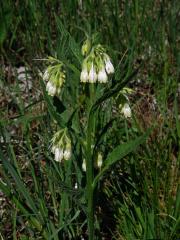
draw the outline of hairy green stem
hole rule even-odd
[[[87,199],[87,204],[88,224],[88,235],[89,240],[94,240],[94,191],[93,184],[94,176],[93,167],[92,148],[91,150],[92,143],[92,139],[94,135],[94,115],[90,113],[94,100],[94,86],[90,85],[90,97],[89,114],[88,118],[87,135],[87,156],[86,163],[87,169],[86,167],[87,186],[86,191],[87,191],[86,195]]]

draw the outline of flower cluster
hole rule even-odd
[[[67,129],[62,129],[64,130],[59,130],[54,136],[52,139],[52,147],[51,151],[54,153],[55,157],[55,161],[60,162],[64,159],[65,160],[69,160],[71,157],[71,141],[67,134]]]
[[[80,81],[84,83],[88,82],[91,83],[97,83],[95,82],[103,83],[107,83],[108,79],[108,75],[114,73],[114,67],[111,61],[109,56],[106,53],[104,48],[99,44],[93,47],[88,55],[84,60],[82,64],[82,69],[80,77]]]
[[[130,94],[134,91],[131,89],[126,87],[122,89],[119,93],[117,99],[117,103],[121,114],[123,114],[125,118],[131,118],[132,114],[131,107],[130,109],[128,94]]]
[[[49,56],[48,60],[50,64],[45,71],[43,75],[43,80],[46,81],[47,81],[46,89],[49,95],[54,96],[57,94],[58,95],[59,95],[63,84],[65,80],[65,74],[64,65],[60,60],[50,57]]]

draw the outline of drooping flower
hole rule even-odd
[[[108,79],[108,77],[106,73],[104,68],[102,68],[98,73],[98,81],[101,83],[107,83]]]
[[[80,78],[81,82],[85,83],[88,82],[88,73],[87,68],[84,68],[81,73]]]
[[[97,79],[97,76],[95,68],[93,64],[94,63],[92,63],[88,78],[89,79],[89,83],[95,83]]]
[[[105,68],[107,73],[109,74],[113,74],[114,72],[114,67],[112,63],[113,62],[111,62],[109,57],[108,56],[105,60]]]
[[[63,157],[63,149],[56,147],[54,152],[55,156],[55,161],[60,162],[62,161]]]
[[[56,88],[54,84],[53,86],[53,83],[49,81],[48,82],[46,86],[46,90],[50,96],[54,96],[56,93]]]
[[[131,109],[128,103],[125,103],[122,108],[121,111],[122,115],[123,113],[126,118],[130,118],[132,114],[131,111]]]

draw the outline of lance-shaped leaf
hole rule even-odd
[[[140,144],[144,143],[147,138],[149,135],[151,131],[151,129],[149,129],[145,134],[139,137],[134,140],[128,142],[118,146],[110,153],[108,154],[107,158],[104,163],[104,166],[101,171],[95,178],[93,184],[93,186],[94,188],[100,179],[104,174],[111,166],[113,164],[120,160],[128,154],[136,149]]]

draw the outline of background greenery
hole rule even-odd
[[[130,80],[129,85],[134,91],[130,97],[133,118],[126,120],[120,117],[115,108],[112,116],[117,119],[110,124],[105,139],[106,147],[104,151],[108,152],[115,146],[143,134],[150,127],[154,127],[151,135],[143,145],[114,165],[100,183],[100,190],[96,197],[96,239],[180,239],[180,203],[179,170],[180,123],[179,119],[180,93],[179,77],[180,69],[180,39],[179,14],[180,4],[179,0],[133,0],[128,1],[108,0],[101,1],[89,0],[85,1],[71,0],[62,1],[54,0],[34,0],[14,1],[8,0],[0,2],[0,46],[1,50],[0,89],[0,138],[0,238],[5,239],[76,239],[87,238],[85,203],[82,193],[85,175],[81,170],[82,159],[61,165],[55,164],[49,149],[49,142],[56,128],[53,120],[56,116],[54,109],[59,113],[64,112],[63,119],[69,104],[76,106],[82,102],[85,96],[81,95],[80,99],[76,99],[74,88],[78,91],[82,57],[80,51],[81,46],[86,37],[85,32],[90,34],[98,33],[97,41],[105,45],[112,57],[116,72],[115,76],[112,80],[112,84],[116,85],[117,80],[127,76],[138,69]],[[56,56],[65,61],[71,59],[68,63],[71,69],[68,77],[73,79],[67,85],[68,93],[64,91],[63,95],[66,102],[62,102],[55,98],[52,102],[44,93],[39,72],[44,70],[45,62],[37,60],[45,58],[49,55]],[[19,78],[20,67],[24,67],[25,78]],[[76,154],[80,156],[80,147],[76,145]],[[106,117],[108,120],[113,112],[107,111]],[[77,191],[74,187],[77,181],[79,187]],[[110,107],[113,102],[108,102]]]

